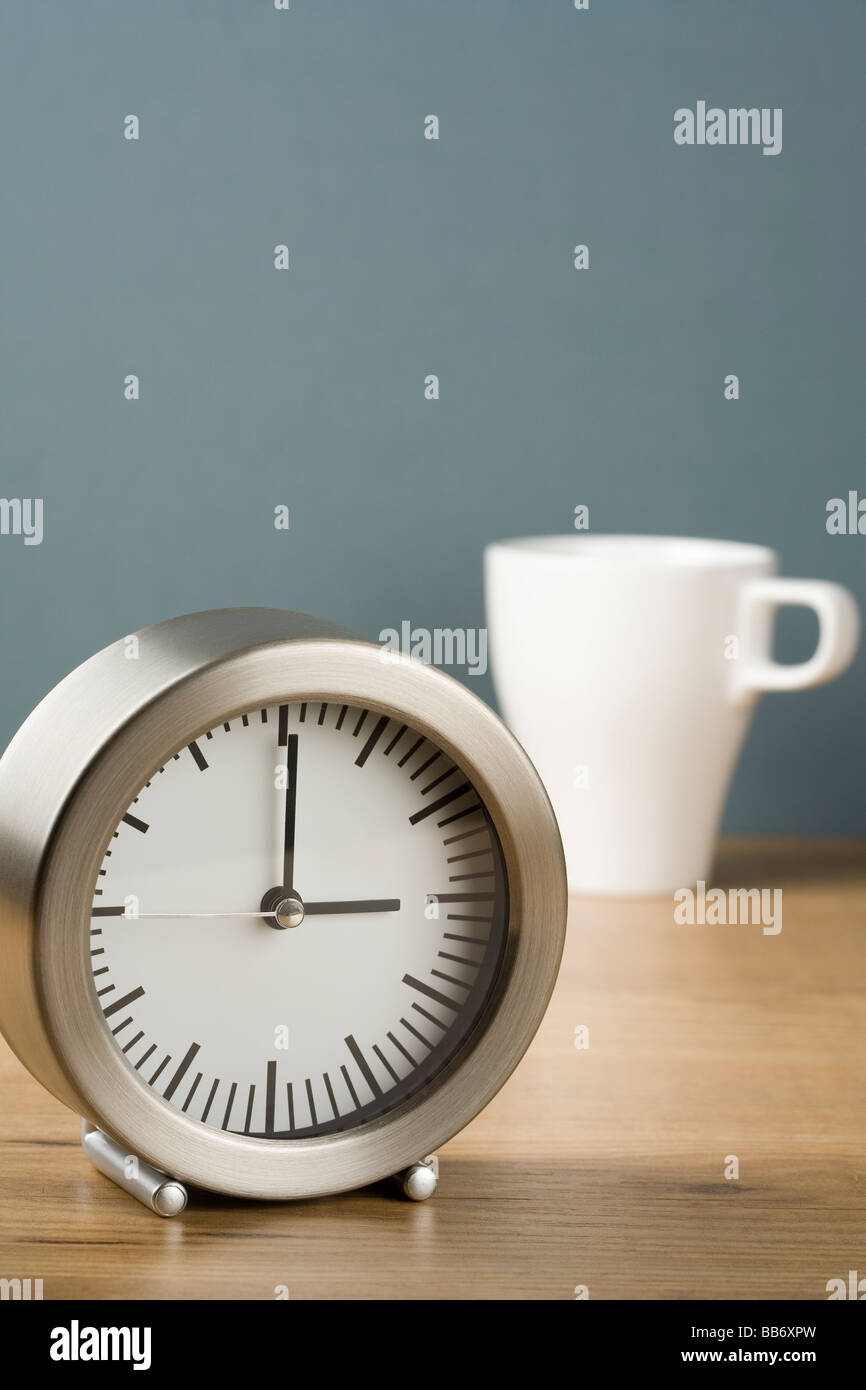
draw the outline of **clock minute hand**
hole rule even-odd
[[[286,735],[281,727],[280,740],[286,737],[286,753],[287,779],[285,807],[282,888],[288,892],[293,891],[294,877],[294,859],[297,792],[298,734]],[[283,709],[288,707],[282,707],[280,712],[281,726],[283,719]]]

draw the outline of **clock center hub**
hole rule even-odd
[[[260,908],[267,925],[277,930],[299,927],[305,919],[305,907],[302,899],[295,889],[278,886],[267,891],[262,898]]]
[[[282,929],[299,927],[303,922],[305,917],[304,906],[300,898],[289,896],[280,901],[274,910],[273,916],[275,925]]]

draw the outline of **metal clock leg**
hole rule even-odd
[[[81,1141],[84,1152],[97,1169],[128,1193],[159,1216],[172,1217],[182,1212],[187,1205],[187,1190],[182,1183],[127,1152],[100,1130],[82,1119],[81,1124]]]
[[[405,1196],[414,1201],[426,1201],[437,1191],[439,1171],[438,1156],[432,1155],[411,1165],[395,1176],[395,1180],[399,1183]]]

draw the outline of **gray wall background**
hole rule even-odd
[[[839,579],[866,601],[866,536],[828,536],[826,500],[865,487],[864,428],[864,5],[858,0],[592,0],[587,13],[562,0],[295,0],[280,14],[269,0],[6,0],[0,19],[0,127],[2,135],[2,495],[45,498],[44,544],[0,537],[2,743],[49,687],[92,651],[134,629],[187,610],[244,603],[294,607],[342,621],[374,639],[386,625],[481,626],[481,547],[493,537],[570,530],[575,504],[589,504],[592,530],[698,534],[766,542],[782,551],[784,574]],[[866,830],[865,655],[850,673],[824,690],[763,700],[728,807],[729,827],[814,831]],[[751,148],[676,148],[672,112],[697,103],[784,108],[782,154],[772,159]],[[784,659],[806,656],[815,623],[787,614],[778,637]],[[273,507],[291,506],[291,532],[273,530]],[[590,245],[590,270],[572,269],[572,246]],[[291,270],[274,271],[274,244],[290,245]],[[123,400],[125,374],[140,375],[141,400]],[[740,375],[741,400],[723,400],[726,373]],[[121,138],[127,113],[142,121],[138,143]],[[441,400],[424,400],[426,374],[441,376]],[[428,113],[442,122],[439,142],[422,138]],[[492,699],[490,680],[466,682]]]

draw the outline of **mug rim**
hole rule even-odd
[[[485,556],[498,552],[523,557],[527,560],[553,566],[596,565],[613,569],[619,568],[665,570],[703,570],[729,567],[744,568],[758,564],[774,568],[779,558],[772,548],[757,543],[708,538],[632,533],[553,534],[506,538],[489,543],[485,548]]]

